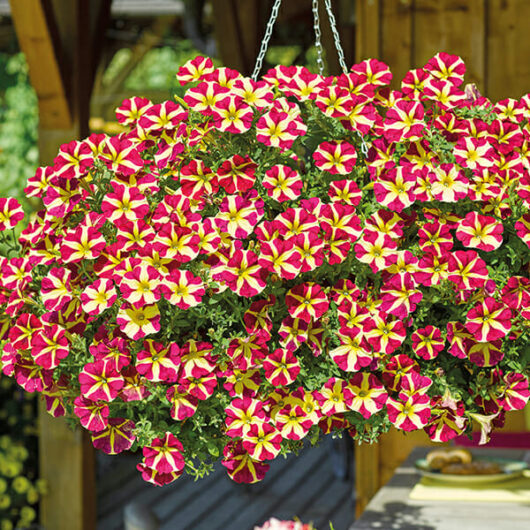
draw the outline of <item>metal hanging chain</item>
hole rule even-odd
[[[267,24],[265,33],[258,56],[257,57],[254,69],[251,77],[255,82],[261,70],[264,58],[267,51],[269,42],[272,35],[273,27],[277,18],[280,5],[282,0],[275,0],[268,23]]]
[[[344,74],[348,71],[346,64],[343,49],[340,41],[340,37],[338,32],[336,20],[332,10],[331,0],[324,0],[325,7],[327,12],[330,24],[334,39],[336,50],[338,55],[339,63]]]
[[[361,143],[360,149],[361,148],[362,155],[366,158],[368,154],[369,149],[367,144],[363,136],[360,132],[357,132],[358,135]]]
[[[340,41],[340,37],[338,32],[336,20],[332,10],[331,0],[324,0],[325,7],[327,12],[332,32],[334,39],[335,47],[338,55],[339,63],[344,74],[346,74],[348,71],[345,60],[344,52]],[[358,132],[359,139],[361,144],[360,147],[362,154],[366,158],[369,149],[366,143],[362,134]]]
[[[312,8],[314,21],[315,41],[315,45],[317,52],[317,63],[320,76],[324,74],[323,50],[321,40],[321,34],[319,14],[318,7],[319,9],[318,0],[312,0]]]

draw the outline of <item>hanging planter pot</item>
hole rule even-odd
[[[346,432],[356,440],[371,442],[392,426],[405,431],[424,429],[433,441],[446,441],[471,430],[473,419],[481,423],[484,441],[493,425],[502,424],[506,411],[523,408],[528,399],[530,216],[529,96],[494,104],[475,92],[461,89],[465,67],[460,57],[439,53],[422,68],[407,73],[398,92],[387,88],[393,76],[386,65],[371,58],[339,76],[315,75],[303,67],[275,67],[257,82],[227,68],[214,68],[210,59],[198,57],[180,68],[176,78],[188,87],[183,99],[156,104],[138,96],[123,102],[116,114],[125,131],[113,137],[98,134],[62,145],[53,166],[42,168],[27,182],[26,195],[43,198],[44,207],[15,240],[12,230],[23,215],[15,199],[0,199],[0,231],[7,257],[0,258],[0,339],[3,345],[2,370],[28,391],[43,394],[50,414],[75,418],[92,433],[93,445],[110,454],[141,448],[144,460],[137,466],[146,480],[162,486],[186,472],[202,477],[219,457],[233,480],[247,483],[262,479],[275,456],[300,449],[307,438],[316,444],[321,434]]]

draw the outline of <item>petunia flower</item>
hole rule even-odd
[[[82,396],[77,396],[74,401],[74,414],[79,418],[81,425],[90,431],[94,431],[96,432],[105,430],[108,426],[109,408],[107,403],[103,401],[99,402],[88,399]]]
[[[36,330],[31,337],[30,346],[30,350],[31,356],[36,363],[46,369],[53,369],[59,366],[60,362],[68,356],[70,351],[70,342],[66,335],[66,331],[56,324],[48,325]]]
[[[262,363],[263,368],[265,372],[265,378],[274,386],[286,386],[295,381],[300,371],[300,364],[297,358],[293,352],[285,348],[278,348],[266,356]]]
[[[226,435],[233,438],[245,436],[250,430],[252,426],[260,422],[267,422],[268,419],[264,409],[262,401],[244,395],[242,398],[236,398],[232,400],[229,406],[225,408],[226,417],[225,422],[227,428]]]
[[[128,272],[127,271],[119,285],[119,287],[124,299],[135,309],[141,309],[146,306],[154,304],[161,299],[160,280],[160,274],[155,268],[147,266],[139,266]]]
[[[408,171],[403,166],[399,166],[383,172],[379,175],[374,183],[374,193],[378,203],[390,209],[399,213],[414,203],[415,199],[414,191],[416,178],[413,173]]]
[[[418,329],[411,334],[412,343],[412,347],[416,355],[425,360],[432,360],[445,348],[445,340],[442,336],[440,329],[431,325],[426,326],[426,327]]]
[[[173,383],[177,381],[181,361],[180,352],[178,346],[174,343],[166,345],[151,339],[147,339],[143,341],[143,347],[136,355],[136,363],[135,365],[137,372],[150,381],[157,382]]]
[[[135,97],[124,99],[119,107],[115,109],[116,117],[119,123],[125,126],[135,124],[139,119],[152,105],[152,103],[149,99],[135,96]]]
[[[503,224],[495,219],[494,217],[481,215],[476,212],[469,212],[462,221],[459,221],[456,232],[456,236],[467,248],[477,248],[484,251],[490,252],[500,247],[503,241]]]
[[[440,52],[428,61],[424,68],[428,72],[433,76],[437,78],[449,81],[453,85],[458,86],[462,83],[466,69],[464,62],[459,56],[449,54],[445,52]]]
[[[427,395],[417,395],[409,397],[404,401],[396,399],[390,397],[386,404],[388,413],[388,417],[391,423],[398,429],[406,431],[411,431],[420,429],[426,426],[431,416],[430,399]]]
[[[24,218],[24,213],[22,208],[20,204],[16,199],[12,198],[0,198],[0,232],[9,229],[13,229],[18,223],[18,222]]]
[[[290,200],[296,200],[300,195],[303,186],[303,182],[298,172],[286,165],[274,165],[265,172],[265,176],[262,181],[262,185],[267,190],[267,194],[278,202],[284,202]]]
[[[322,142],[312,154],[316,167],[331,174],[346,175],[351,173],[357,160],[357,154],[354,146],[349,143],[344,141],[338,142]]]
[[[345,388],[345,393],[349,395],[348,402],[348,408],[359,413],[366,419],[383,409],[388,399],[388,395],[383,385],[373,374],[365,372],[359,372],[349,379]]]
[[[239,193],[244,193],[253,187],[255,180],[255,173],[258,166],[249,156],[241,156],[237,154],[223,162],[217,170],[217,174],[219,186],[225,190],[228,194]]]
[[[236,250],[230,258],[222,271],[213,275],[214,280],[221,280],[226,282],[227,286],[240,296],[249,298],[258,295],[266,286],[266,279],[268,272],[263,268],[258,260],[258,256],[251,250]]]
[[[349,399],[351,399],[351,393],[345,395],[345,390],[348,382],[341,378],[331,377],[320,389],[314,392],[314,396],[317,401],[322,413],[327,416],[333,416],[340,413],[346,412],[348,409]]]
[[[467,312],[465,327],[474,338],[479,342],[490,342],[505,337],[510,331],[512,324],[512,311],[502,303],[498,302],[492,297],[486,297],[483,301],[477,304]]]
[[[242,445],[252,459],[259,461],[272,460],[279,454],[282,440],[282,436],[276,427],[267,422],[258,422],[250,426],[249,430],[244,436],[242,440]]]
[[[111,402],[117,397],[124,384],[123,378],[110,364],[103,361],[98,361],[85,364],[79,375],[79,381],[81,388],[81,392],[82,396],[93,401],[102,401]]]
[[[110,418],[108,421],[108,426],[103,430],[92,433],[92,440],[94,447],[101,450],[107,454],[116,455],[131,448],[136,438],[133,432],[135,428],[135,423],[131,420],[123,418]]]
[[[487,168],[493,166],[495,157],[495,151],[485,138],[461,137],[454,147],[453,152],[456,162],[463,167],[473,170],[483,168]]]
[[[194,396],[189,394],[184,387],[181,387],[177,385],[173,385],[168,388],[166,393],[166,397],[171,406],[170,413],[171,418],[177,421],[182,421],[194,415],[196,411],[199,399]]]
[[[117,301],[117,292],[112,280],[106,279],[99,279],[88,285],[81,294],[81,300],[83,311],[92,316],[100,314],[107,309],[111,307]]]
[[[180,167],[180,173],[178,177],[172,177],[179,180],[182,192],[186,197],[193,198],[216,194],[219,188],[217,175],[200,159],[195,159]]]
[[[396,242],[389,236],[383,233],[366,231],[354,246],[355,257],[360,261],[369,265],[374,273],[386,269],[396,262],[397,258],[395,251],[398,248]]]
[[[106,194],[102,201],[101,208],[108,221],[113,222],[117,220],[125,219],[131,221],[142,219],[146,216],[149,211],[149,204],[146,198],[137,187],[126,186],[116,180],[112,180],[110,184],[112,191]]]
[[[473,289],[484,286],[488,278],[488,271],[486,267],[486,263],[480,258],[476,252],[472,250],[466,251],[457,250],[450,255],[447,270],[448,274],[447,279],[452,282],[460,289]]]
[[[329,302],[326,295],[320,286],[313,282],[307,282],[298,285],[290,289],[286,295],[285,302],[290,315],[295,318],[299,318],[307,322],[313,319],[318,319],[328,310]]]
[[[165,278],[163,283],[160,287],[161,293],[170,303],[183,310],[193,307],[201,303],[202,298],[206,291],[202,279],[193,275],[190,271],[182,270],[174,270]]]
[[[160,330],[160,312],[157,305],[153,304],[138,308],[124,303],[119,310],[116,318],[116,322],[122,332],[130,338],[134,340],[139,340],[147,335],[155,333]]]
[[[283,438],[291,440],[301,440],[307,435],[314,422],[309,416],[302,405],[295,401],[296,402],[287,402],[286,405],[277,412],[274,417],[274,423]]]
[[[179,69],[176,75],[177,79],[181,85],[184,85],[194,81],[197,81],[214,71],[213,62],[209,57],[198,56],[189,60],[183,65]]]
[[[158,472],[163,474],[174,473],[181,473],[184,469],[185,463],[184,458],[182,453],[184,449],[182,444],[171,432],[166,432],[162,438],[158,437],[151,441],[149,445],[144,446],[142,450],[143,456],[143,463],[150,468],[154,469]]]
[[[226,445],[223,451],[224,458],[221,463],[227,470],[229,477],[237,483],[247,483],[251,484],[262,480],[270,467],[270,465],[258,460],[253,459],[243,447],[241,441],[235,441]]]
[[[211,114],[215,128],[222,132],[228,132],[234,134],[240,134],[249,130],[251,126],[253,118],[253,111],[249,105],[237,96],[232,95],[221,100],[213,107]]]

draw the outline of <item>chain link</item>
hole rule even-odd
[[[312,0],[312,8],[314,21],[315,41],[315,45],[317,52],[317,63],[320,76],[324,74],[323,50],[321,40],[321,34],[319,14],[319,0]]]
[[[337,25],[335,17],[332,10],[331,0],[324,0],[325,7],[327,12],[330,24],[334,39],[335,46],[337,51],[339,63],[344,74],[348,71],[346,64],[343,49],[340,41],[340,37],[337,29]]]
[[[268,23],[267,24],[265,33],[258,56],[257,55],[255,66],[251,77],[255,82],[261,70],[263,63],[268,47],[269,42],[272,35],[272,30],[278,15],[279,10],[282,0],[275,0]]]
[[[358,131],[358,135],[360,139],[361,143],[361,151],[364,157],[366,158],[367,155],[369,150],[368,146],[365,141],[363,135],[359,132]]]

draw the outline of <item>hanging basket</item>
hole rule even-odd
[[[144,457],[138,467],[145,479],[156,484],[170,483],[185,471],[203,477],[219,457],[233,479],[241,483],[261,480],[275,456],[300,449],[306,438],[316,443],[321,434],[346,432],[356,440],[371,442],[392,426],[405,431],[424,429],[432,440],[441,442],[471,431],[473,419],[481,423],[484,441],[493,426],[502,424],[506,411],[523,408],[528,399],[530,216],[529,96],[492,103],[473,90],[461,90],[465,67],[460,57],[439,53],[422,68],[407,73],[399,92],[388,89],[392,76],[387,66],[374,59],[354,65],[348,74],[326,77],[296,66],[273,68],[257,82],[199,56],[182,67],[176,77],[188,87],[182,101],[156,104],[137,96],[123,102],[116,114],[125,131],[114,137],[98,134],[62,145],[53,166],[40,168],[25,189],[27,196],[43,198],[44,207],[15,240],[9,236],[23,214],[15,199],[0,199],[0,227],[8,257],[0,258],[0,339],[3,343],[2,370],[28,391],[42,393],[51,415],[75,418],[92,433],[93,445],[110,454],[141,448]]]

